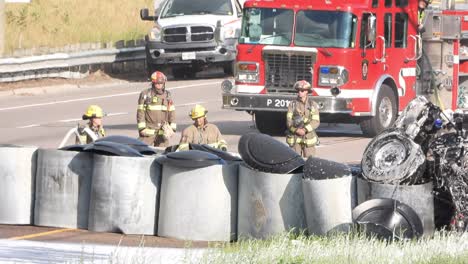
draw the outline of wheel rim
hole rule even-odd
[[[407,153],[405,145],[398,141],[390,141],[377,150],[374,157],[374,163],[376,168],[383,171],[388,171],[394,168],[399,166],[405,161],[407,157]]]
[[[381,102],[379,108],[379,118],[382,125],[382,126],[386,128],[389,127],[393,117],[392,104],[391,100],[387,97],[384,97]]]

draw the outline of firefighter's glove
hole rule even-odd
[[[148,137],[153,136],[155,135],[155,131],[151,129],[146,128],[141,130],[140,131],[140,136],[144,137]]]
[[[174,131],[168,122],[165,122],[162,127],[162,129],[164,132],[164,137],[167,141],[168,140],[176,133]]]
[[[306,130],[303,128],[299,128],[296,130],[296,134],[299,136],[304,136],[306,134]]]

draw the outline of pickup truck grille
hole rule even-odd
[[[305,80],[312,83],[312,67],[315,62],[313,56],[311,55],[298,54],[264,53],[266,88],[268,92],[288,92],[290,93],[295,92],[293,88],[295,82],[299,80]]]
[[[203,42],[210,41],[214,39],[214,29],[209,26],[185,26],[183,27],[177,27],[165,28],[163,32],[163,36],[164,42],[170,43],[191,42]]]

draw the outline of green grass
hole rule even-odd
[[[289,263],[380,263],[468,263],[468,233],[462,234],[440,232],[436,234],[434,238],[410,241],[388,243],[376,239],[366,238],[356,235],[343,235],[332,237],[301,236],[294,238],[288,235],[281,235],[268,240],[245,240],[224,246],[212,248],[204,255],[202,263],[276,263],[280,264]]]
[[[139,13],[140,8],[146,7],[151,8],[153,0],[35,0],[28,4],[9,3],[5,4],[6,36],[5,50],[6,54],[10,54],[16,49],[27,49],[35,47],[62,47],[68,44],[87,43],[105,43],[125,40],[142,39],[152,26],[152,22],[140,20]]]

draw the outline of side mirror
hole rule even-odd
[[[376,38],[376,18],[374,15],[370,15],[368,18],[367,29],[366,35],[369,42],[375,42]]]
[[[141,20],[144,20],[153,21],[157,20],[158,17],[156,16],[150,16],[149,14],[149,10],[146,8],[144,8],[140,10],[140,16]]]
[[[219,19],[216,24],[216,26],[214,35],[215,41],[219,43],[224,41],[224,32],[221,19],[220,21]]]

